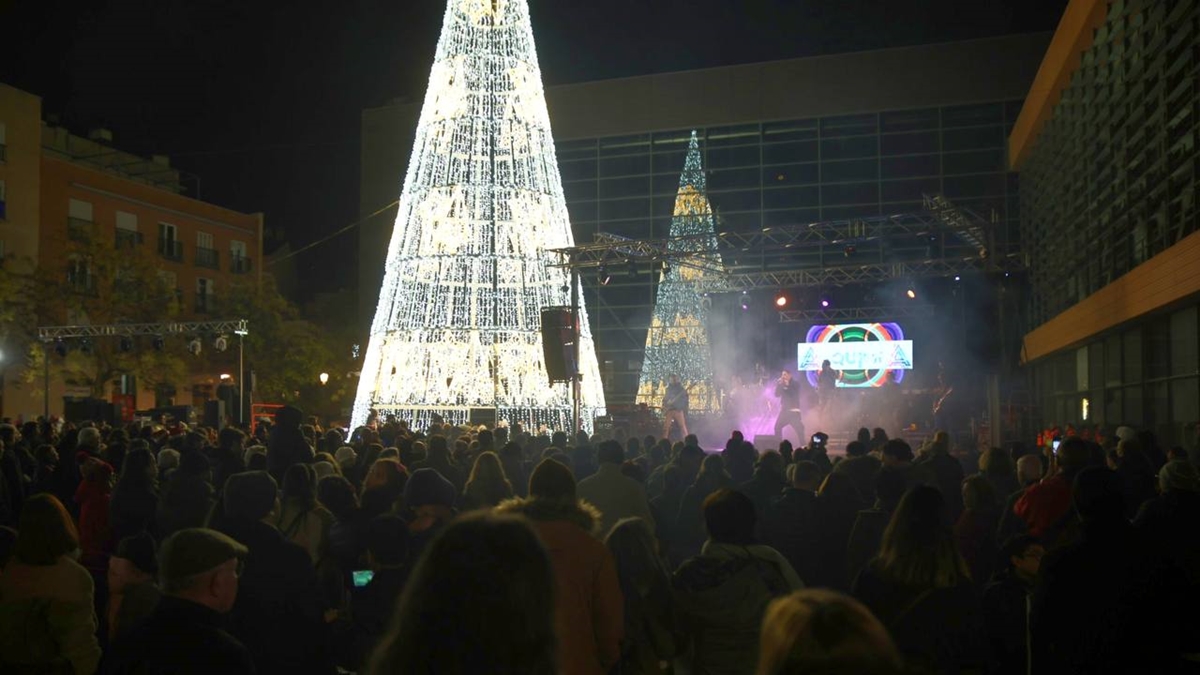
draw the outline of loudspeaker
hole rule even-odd
[[[475,426],[484,425],[490,428],[494,428],[497,420],[497,412],[495,408],[470,408],[468,415],[468,421],[470,425]]]
[[[551,383],[572,381],[578,374],[578,365],[576,361],[576,341],[578,337],[578,323],[575,315],[570,307],[548,307],[541,310],[541,333],[545,366]]]
[[[224,426],[226,405],[224,400],[205,400],[204,407],[203,425],[209,427],[220,429]]]
[[[83,422],[88,421],[96,423],[106,423],[111,424],[115,423],[114,408],[111,402],[93,398],[86,398],[64,397],[64,420],[71,422]]]

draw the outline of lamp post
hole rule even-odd
[[[326,371],[319,374],[319,380],[322,386],[326,385],[329,379],[329,375]]]

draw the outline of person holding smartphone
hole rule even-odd
[[[796,434],[797,445],[802,445],[805,434],[800,407],[800,384],[792,378],[790,370],[783,370],[774,390],[774,395],[780,399],[780,411],[774,426],[774,435],[782,440],[784,427],[791,427]]]

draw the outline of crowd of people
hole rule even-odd
[[[958,448],[940,431],[915,450],[906,441],[863,428],[842,451],[830,453],[824,433],[806,447],[755,448],[735,430],[721,451],[704,451],[693,435],[675,443],[656,437],[595,436],[435,424],[419,431],[392,417],[345,435],[286,407],[254,429],[33,422],[0,425],[0,673],[453,673],[774,675],[810,673],[1161,673],[1197,671],[1200,664],[1195,597],[1200,581],[1200,471],[1185,449],[1161,450],[1151,435],[1123,427],[1103,445],[1072,436],[1049,448]]]

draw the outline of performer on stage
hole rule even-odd
[[[800,405],[800,383],[793,379],[790,371],[784,369],[776,384],[774,395],[780,399],[780,411],[774,426],[774,435],[782,440],[782,430],[789,425],[797,435],[798,447],[804,445],[805,437],[804,427],[802,423]]]
[[[664,423],[663,437],[669,439],[672,422],[677,423],[684,438],[688,435],[686,417],[689,401],[687,389],[680,382],[679,375],[671,374],[670,383],[666,390],[663,403]]]
[[[820,400],[823,411],[828,409],[833,402],[836,392],[837,383],[840,378],[839,373],[833,369],[829,360],[824,360],[822,364],[822,368],[818,376],[818,392],[820,396]]]

